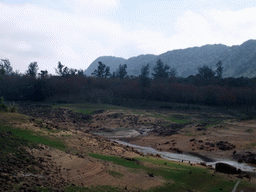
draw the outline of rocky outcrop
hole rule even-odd
[[[235,148],[236,146],[232,144],[227,142],[228,141],[219,141],[221,142],[217,142],[216,145],[218,148],[225,151],[226,150],[231,150]]]
[[[219,172],[229,174],[240,174],[241,172],[241,170],[236,168],[236,167],[233,166],[225,163],[216,163],[215,166],[216,171]]]
[[[256,154],[252,153],[248,151],[245,152],[237,153],[234,152],[232,156],[233,158],[234,159],[238,161],[239,163],[243,163],[243,162],[247,163],[256,164]]]

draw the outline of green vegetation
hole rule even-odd
[[[25,139],[18,136],[13,133],[13,129],[12,128],[1,125],[0,128],[0,137],[1,135],[0,144],[0,162],[2,161],[6,161],[7,156],[10,154],[12,154],[17,157],[23,159],[22,157],[25,152],[26,154],[26,151],[22,148],[20,147],[27,146],[32,147],[36,147],[34,144]]]
[[[13,143],[13,147],[10,148],[10,151],[11,150],[15,149],[15,145],[19,145],[17,144],[24,145],[22,144],[29,145],[33,145],[37,143],[39,143],[50,146],[51,147],[56,148],[61,150],[65,150],[66,149],[66,145],[61,141],[56,138],[53,138],[47,137],[43,135],[39,132],[34,132],[30,130],[26,129],[27,130],[17,128],[13,128],[8,126],[5,126],[1,125],[0,128],[1,133],[5,134],[9,134],[14,135],[12,136],[19,140],[15,140],[13,141],[11,140],[5,141],[3,140],[10,138],[8,137],[4,137],[1,141],[1,143]]]
[[[123,176],[124,175],[115,171],[109,170],[108,169],[107,173],[116,178],[122,178]]]
[[[117,107],[119,106],[105,104],[89,103],[83,103],[81,104],[58,104],[53,106],[54,108],[61,107],[69,109],[74,111],[80,113],[91,115],[100,110],[113,110],[124,109],[121,107]]]
[[[249,129],[245,130],[245,132],[252,133],[253,131],[253,129]]]
[[[8,106],[4,103],[4,99],[2,96],[0,99],[0,111],[4,111],[7,112],[8,110]]]
[[[142,169],[145,167],[143,166],[138,164],[133,161],[130,161],[120,157],[114,156],[107,156],[93,153],[89,153],[90,156],[94,158],[101,159],[105,161],[109,161],[115,163],[115,164],[124,166],[130,168],[138,169]]]
[[[120,189],[108,186],[102,186],[92,187],[90,188],[86,187],[72,186],[73,185],[66,187],[65,190],[67,192],[120,192],[124,190],[120,190]]]
[[[191,123],[191,120],[190,122],[189,117],[185,117],[181,115],[172,115],[174,116],[167,117],[166,120],[168,120],[172,122],[182,124]]]
[[[202,191],[216,192],[222,189],[225,191],[231,191],[236,183],[236,180],[232,181],[225,179],[218,174],[214,174],[209,170],[203,168],[191,166],[188,164],[181,164],[177,162],[172,162],[154,158],[151,157],[147,158],[145,157],[135,158],[135,161],[131,161],[123,158],[112,156],[108,156],[90,153],[89,155],[92,157],[104,160],[105,161],[110,161],[116,164],[135,169],[140,169],[145,171],[156,176],[161,176],[167,180],[167,184],[161,187],[154,188],[149,190],[153,192],[162,191],[185,191],[189,190],[196,191]],[[245,182],[241,182],[239,186],[246,187],[253,186]]]

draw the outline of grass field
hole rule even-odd
[[[172,162],[164,160],[151,157],[146,157],[136,158],[140,163],[133,161],[127,160],[121,157],[98,155],[100,154],[88,154],[92,157],[112,162],[116,164],[121,165],[127,167],[131,169],[140,169],[145,171],[156,176],[161,176],[167,180],[167,184],[165,186],[154,188],[147,191],[153,192],[170,191],[185,191],[192,190],[190,191],[211,192],[215,192],[220,191],[221,188],[224,191],[232,191],[238,179],[233,181],[226,179],[217,174],[213,174],[213,172],[207,169],[199,167],[191,166],[188,164],[183,164],[176,162]],[[242,182],[238,185],[241,187],[248,187],[253,186],[246,182]],[[157,166],[151,166],[155,164]]]

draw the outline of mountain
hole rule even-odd
[[[156,63],[157,60],[160,59],[166,64],[172,68],[175,68],[177,71],[177,75],[182,77],[186,77],[190,75],[194,75],[198,72],[197,68],[207,64],[210,67],[214,70],[216,69],[216,65],[220,60],[223,64],[223,77],[238,77],[242,76],[247,77],[252,77],[256,76],[256,40],[249,40],[238,46],[239,45],[232,46],[228,46],[220,44],[209,45],[205,45],[201,47],[195,47],[184,49],[169,51],[160,55],[154,55],[150,54],[146,55],[141,55],[127,59],[109,56],[105,56],[97,58],[88,68],[85,72],[88,75],[92,75],[91,74],[98,66],[99,61],[110,67],[110,72],[116,71],[116,70],[120,64],[127,64],[127,69],[128,75],[138,76],[140,74],[140,70],[143,65],[149,64],[151,72]]]

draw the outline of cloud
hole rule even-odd
[[[127,58],[141,54],[160,54],[170,50],[195,46],[201,46],[207,44],[221,43],[229,45],[239,44],[249,39],[256,38],[256,21],[254,21],[256,8],[245,9],[240,11],[218,10],[214,9],[198,11],[186,11],[181,14],[175,22],[169,24],[174,26],[175,31],[168,33],[159,24],[156,30],[154,28],[135,20],[133,26],[127,27],[126,23],[119,20],[108,17],[104,14],[112,13],[121,14],[120,11],[114,12],[120,8],[120,1],[116,0],[111,0],[107,1],[101,0],[64,0],[62,1],[57,1],[49,7],[43,5],[39,3],[28,3],[20,5],[12,5],[4,3],[0,3],[0,10],[1,14],[0,21],[1,28],[0,33],[0,58],[9,58],[14,68],[24,72],[31,61],[37,61],[40,69],[46,69],[53,74],[59,60],[68,67],[80,69],[86,69],[92,61],[101,56],[109,55]],[[70,10],[57,8],[58,2],[62,8],[67,6]]]
[[[224,11],[212,9],[213,10],[205,11],[204,14],[206,18],[208,18],[209,22],[214,26],[217,32],[222,34],[224,37],[233,41],[241,42],[251,38],[255,38],[256,26],[256,22],[254,18],[256,17],[256,8],[248,8],[238,11],[232,11],[228,10]]]
[[[43,8],[37,5],[31,4],[26,4],[21,6],[17,6],[5,4],[0,4],[0,12],[4,15],[0,19],[0,23],[3,27],[0,32],[0,57],[8,57],[12,61],[13,56],[16,55],[16,59],[20,57],[24,59],[14,61],[14,68],[17,68],[23,72],[27,67],[29,62],[38,61],[40,67],[41,64],[46,67],[49,71],[54,72],[53,65],[57,65],[57,61],[63,61],[63,64],[75,68],[81,68],[85,69],[93,60],[102,55],[110,55],[117,46],[119,40],[121,41],[122,30],[119,24],[117,24],[109,20],[92,15],[88,16],[83,16],[75,14]]]
[[[120,3],[119,0],[64,0],[64,3],[68,4],[69,7],[71,7],[71,9],[77,13],[84,15],[92,14],[95,15],[99,15],[103,13],[105,11],[118,7]]]

